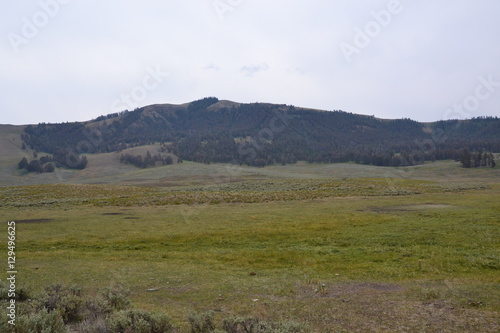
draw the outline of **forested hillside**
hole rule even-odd
[[[420,123],[409,119],[387,120],[339,111],[320,111],[289,106],[258,103],[250,104],[240,104],[227,101],[220,101],[216,98],[206,98],[192,103],[180,105],[155,105],[105,116],[83,123],[42,124],[26,127],[23,139],[27,146],[37,151],[53,154],[66,162],[61,164],[71,167],[72,163],[78,166],[78,154],[87,153],[112,152],[139,145],[161,142],[168,151],[185,160],[207,163],[218,162],[245,164],[259,166],[294,163],[299,160],[322,163],[351,162],[384,166],[399,166],[412,165],[439,159],[460,159],[465,149],[469,151],[500,152],[500,118],[477,118],[469,120],[442,121],[431,123]]]

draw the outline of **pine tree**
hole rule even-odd
[[[471,156],[469,151],[467,150],[469,149],[464,149],[463,153],[462,154],[461,159],[462,167],[466,168],[470,168],[472,167]]]
[[[19,169],[26,169],[28,166],[28,162],[26,158],[27,157],[23,157],[19,163],[18,164]]]
[[[47,163],[43,168],[43,172],[45,172],[50,173],[55,171],[55,167],[53,163],[51,162],[49,163]]]
[[[27,169],[29,172],[33,172],[42,173],[43,171],[42,165],[41,165],[39,161],[35,159],[35,160],[30,161],[28,165]]]

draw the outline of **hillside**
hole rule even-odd
[[[122,154],[135,147],[157,144],[162,146],[154,148],[158,155],[152,155],[157,162],[172,155],[174,161],[190,161],[204,163],[230,163],[238,165],[262,166],[293,164],[300,160],[315,163],[335,163],[344,162],[380,166],[406,166],[422,164],[426,161],[449,159],[459,160],[464,149],[472,151],[500,152],[500,118],[482,118],[421,123],[408,119],[387,120],[339,111],[322,111],[291,106],[259,103],[245,104],[219,100],[212,97],[180,105],[163,104],[102,116],[90,121],[82,122],[20,126],[2,126],[2,149],[17,150],[6,152],[10,159],[3,158],[2,167],[15,174],[15,165],[20,157],[34,151],[51,155],[50,159],[61,169],[84,169],[89,161],[93,163],[115,163],[119,158],[115,154]],[[148,165],[159,164],[151,157]],[[112,160],[104,154],[114,154]],[[25,151],[19,150],[24,141]],[[147,155],[144,149],[142,159]]]

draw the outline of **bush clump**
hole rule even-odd
[[[24,333],[60,333],[67,332],[62,315],[57,311],[50,312],[45,309],[36,312],[28,315],[19,316],[16,322],[15,332]]]
[[[120,333],[124,332],[131,333],[165,333],[174,332],[172,323],[170,319],[167,315],[159,313],[143,311],[144,310],[125,310],[113,314],[107,321],[108,332],[113,333]]]
[[[293,322],[285,322],[271,323],[252,317],[231,317],[233,318],[228,318],[223,321],[223,328],[224,332],[229,333],[308,333],[309,331],[304,325]]]
[[[31,298],[30,292],[26,290],[27,289],[20,287],[22,288],[16,288],[16,290],[15,297],[16,301],[23,302]],[[0,301],[4,300],[10,300],[9,293],[9,286],[4,281],[0,281]]]
[[[202,313],[192,313],[188,318],[191,325],[191,333],[272,333],[306,333],[311,332],[304,325],[292,322],[286,322],[270,323],[254,317],[233,317],[224,319],[222,325],[222,329],[217,329],[215,324],[213,311]]]
[[[211,311],[203,313],[191,313],[188,318],[191,326],[191,333],[215,333],[214,313]]]
[[[67,332],[90,333],[169,333],[178,332],[174,327],[170,318],[165,314],[134,309],[130,309],[129,291],[121,285],[101,289],[94,295],[90,296],[83,293],[81,289],[75,286],[68,287],[58,284],[48,285],[37,297],[28,300],[28,293],[24,291],[22,296],[16,303],[16,326],[9,324],[6,316],[0,317],[0,332],[29,333],[60,333]],[[214,312],[210,311],[201,313],[191,313],[188,318],[191,333],[308,333],[309,331],[305,326],[292,322],[286,322],[270,323],[254,317],[233,317],[223,319],[220,326],[216,324]],[[9,301],[4,283],[0,283],[0,306],[4,307]]]
[[[54,284],[46,287],[41,297],[38,302],[38,306],[41,311],[46,311],[50,313],[56,311],[60,313],[63,319],[65,324],[70,323],[77,322],[83,319],[84,307],[85,302],[82,293],[81,289],[75,286],[65,287],[59,284]]]
[[[130,298],[129,300],[130,291],[122,285],[114,285],[113,287],[105,288],[101,290],[99,294],[101,299],[103,300],[105,304],[111,308],[111,310],[124,310],[130,308]]]

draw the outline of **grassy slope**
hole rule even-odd
[[[24,126],[0,125],[0,186],[2,183],[14,185],[19,177],[16,177],[17,172],[16,171],[17,164],[22,158],[24,156],[28,157],[28,155],[23,152],[21,148],[22,142],[21,136]]]
[[[401,168],[380,167],[351,164],[311,164],[300,162],[294,165],[280,165],[261,168],[220,164],[212,164],[208,165],[190,162],[154,168],[142,169],[120,163],[118,153],[108,153],[110,154],[89,155],[89,165],[85,170],[81,171],[58,169],[53,174],[42,174],[16,175],[15,167],[8,163],[17,163],[17,159],[3,165],[9,170],[0,177],[0,186],[13,186],[17,185],[67,183],[69,184],[82,183],[137,185],[158,186],[163,187],[189,185],[214,185],[245,180],[286,178],[287,179],[322,179],[369,178],[424,179],[449,182],[465,181],[488,182],[500,178],[500,166],[494,170],[488,169],[482,169],[466,170],[459,167],[459,163],[448,161],[441,161],[417,166]]]
[[[370,179],[334,182],[350,197],[337,196],[306,199],[314,192],[315,182],[310,180],[250,181],[225,187],[231,195],[245,198],[249,190],[261,188],[262,202],[269,191],[286,199],[290,192],[299,194],[299,200],[252,203],[233,203],[178,205],[158,205],[158,198],[173,192],[167,189],[112,186],[45,186],[22,188],[1,188],[1,220],[53,219],[51,222],[18,223],[18,257],[19,283],[35,290],[51,282],[76,283],[90,289],[123,282],[132,289],[135,306],[168,312],[182,328],[190,310],[217,310],[220,317],[232,313],[258,315],[269,319],[290,318],[307,322],[319,332],[356,331],[494,331],[498,329],[499,295],[498,285],[499,251],[498,243],[500,190],[495,169],[489,174],[476,170],[463,170],[447,164],[432,166],[455,171],[454,180],[466,179],[465,187],[473,178],[475,183],[489,183],[489,187],[457,192],[426,182],[379,180]],[[191,193],[212,196],[215,188],[196,186]],[[312,170],[338,170],[339,166],[303,166]],[[412,173],[412,177],[420,178],[431,172],[423,167]],[[419,189],[420,194],[390,195],[384,187],[395,193],[413,193],[407,189]],[[286,168],[291,176],[300,165]],[[257,172],[251,178],[271,175]],[[147,292],[148,288],[159,288],[157,292]],[[178,192],[180,198],[190,192]]]
[[[119,163],[119,153],[99,154],[88,154],[89,163],[87,168],[82,171],[59,169],[50,174],[24,174],[17,170],[17,164],[22,157],[31,158],[33,152],[21,150],[21,135],[23,126],[0,125],[0,186],[31,185],[29,184],[81,183],[120,184],[164,186],[195,185],[211,185],[251,179],[264,179],[285,178],[289,179],[346,178],[382,178],[425,179],[451,181],[474,180],[478,181],[482,179],[492,180],[500,177],[500,167],[493,173],[488,169],[466,170],[456,167],[460,164],[446,161],[398,169],[394,168],[349,164],[308,164],[301,161],[295,165],[280,165],[263,168],[255,168],[216,164],[207,165],[189,162],[156,168],[140,169]],[[145,155],[148,150],[153,154],[157,153],[161,147],[158,144],[127,149],[124,153],[140,154]]]

